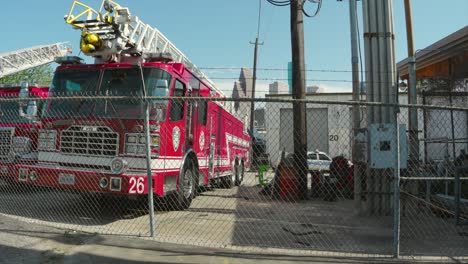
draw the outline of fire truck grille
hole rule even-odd
[[[65,154],[72,154],[96,156],[117,156],[119,148],[119,134],[115,132],[109,127],[83,126],[71,126],[71,127],[61,132],[60,151]]]
[[[9,159],[9,155],[11,148],[12,144],[12,140],[14,133],[14,128],[8,128],[4,129],[0,129],[0,161],[6,161]]]

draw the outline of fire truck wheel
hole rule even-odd
[[[177,208],[183,210],[189,208],[194,197],[196,192],[196,184],[197,180],[195,176],[193,163],[191,162],[184,168],[184,172],[183,177],[179,182],[179,186],[178,201],[177,200],[178,205]]]
[[[242,161],[240,165],[238,167],[237,172],[238,170],[235,184],[237,186],[241,186],[240,185],[242,182],[244,178],[245,171],[244,162]]]
[[[239,177],[239,165],[237,160],[236,160],[232,169],[232,174],[230,180],[229,188],[231,188],[235,186],[237,186],[238,181]]]
[[[237,181],[238,177],[238,163],[236,159],[232,168],[232,172],[231,175],[223,177],[220,179],[222,188],[230,189],[230,188],[234,187]]]

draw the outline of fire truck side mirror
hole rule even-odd
[[[164,80],[158,79],[155,85],[151,85],[149,91],[149,95],[153,97],[161,97],[166,96],[166,98],[169,94],[168,84],[167,80]],[[153,100],[153,103],[156,103],[157,101],[158,100]]]
[[[29,97],[29,86],[28,82],[22,82],[20,91],[19,92],[19,98],[24,99],[25,99]],[[23,100],[20,101],[20,106],[25,106],[28,104]]]
[[[156,83],[156,87],[153,89],[156,90],[151,93],[154,95],[156,94],[158,90],[164,89],[165,94],[164,95],[165,97],[169,96],[169,92],[168,81],[166,80],[158,79]]]
[[[38,110],[36,101],[32,100],[33,101],[29,101],[28,104],[26,113],[26,117],[29,119],[33,119],[38,116],[37,115]]]
[[[149,88],[150,86],[149,93],[147,93],[151,96],[167,96],[169,95],[168,82],[167,80],[159,79],[156,80],[151,82],[150,83]]]
[[[27,119],[32,120],[36,117],[37,117],[37,110],[38,112],[37,104],[35,100],[26,101],[22,99],[19,103],[19,115]],[[19,94],[19,98],[23,99],[27,99],[30,98],[29,92],[29,86],[28,82],[22,82],[21,88]]]
[[[25,81],[21,83],[21,89],[20,89],[18,97],[21,99],[25,99],[29,98],[29,86],[28,82],[25,82]],[[19,103],[19,115],[22,117],[26,117],[27,115],[27,113],[25,113],[25,107],[29,106],[26,100],[20,100]]]
[[[168,89],[168,84],[167,80],[158,79],[156,83],[156,88],[161,88]]]
[[[164,121],[164,114],[163,109],[159,108],[157,109],[156,110],[156,120],[159,121]]]

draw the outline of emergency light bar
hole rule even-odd
[[[167,53],[145,53],[144,55],[144,59],[149,62],[162,62],[167,63],[173,61],[173,58],[171,53],[169,53],[165,52]]]
[[[60,57],[56,57],[54,61],[59,64],[63,65],[74,64],[84,64],[84,63],[83,59],[77,56],[64,56]]]

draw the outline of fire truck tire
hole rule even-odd
[[[244,178],[245,172],[245,168],[244,163],[242,160],[240,165],[238,165],[237,171],[237,175],[235,184],[236,186],[240,186]]]
[[[196,178],[196,173],[194,172],[195,168],[193,161],[189,161],[184,169],[183,178],[179,180],[179,185],[176,204],[176,209],[180,210],[184,210],[189,208],[193,199],[196,195],[197,185],[198,180]]]
[[[220,187],[224,189],[228,189],[231,188],[231,176],[225,176],[220,179]]]
[[[229,175],[222,178],[221,179],[221,186],[224,188],[229,189],[235,186],[238,179],[238,164],[237,160],[233,162],[235,163],[234,164],[232,168],[232,173]]]
[[[239,177],[239,164],[237,158],[234,163],[234,166],[232,170],[232,174],[230,180],[229,188],[231,188],[235,186],[237,186],[238,181]]]

